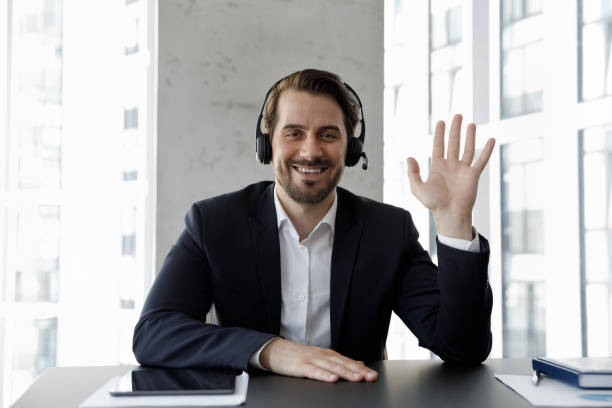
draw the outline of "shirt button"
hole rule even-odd
[[[300,301],[305,301],[306,297],[307,296],[301,295],[298,297],[299,302]]]
[[[308,248],[304,246],[300,246],[300,248],[302,251],[306,251],[307,249]]]

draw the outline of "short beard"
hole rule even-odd
[[[308,163],[304,162],[299,162],[290,160],[286,163],[287,175],[288,175],[287,180],[277,177],[277,180],[288,194],[290,198],[299,203],[306,204],[316,204],[322,202],[338,185],[343,172],[343,166],[339,167],[336,175],[325,188],[313,195],[307,194],[303,194],[292,181],[290,176],[292,167],[296,165],[312,165],[327,164],[327,171],[332,171],[329,162],[324,162],[317,160]],[[311,188],[315,183],[307,181],[304,183]]]

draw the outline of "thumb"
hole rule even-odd
[[[417,161],[412,157],[407,158],[407,164],[408,170],[407,172],[411,188],[411,190],[415,190],[417,188],[423,183],[422,179],[420,175],[420,169]]]

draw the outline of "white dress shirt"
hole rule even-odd
[[[279,235],[281,270],[281,314],[280,335],[289,341],[326,348],[331,347],[330,308],[330,284],[331,262],[337,204],[337,196],[334,190],[334,200],[329,210],[309,235],[309,236],[300,242],[298,234],[278,199],[275,186],[274,197]],[[477,232],[473,227],[473,241],[448,237],[438,234],[438,238],[441,243],[459,249],[474,252],[481,251]],[[259,359],[262,350],[273,338],[264,344],[249,360],[250,365],[262,369]]]

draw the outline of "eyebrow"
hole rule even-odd
[[[287,125],[283,126],[282,130],[289,129],[306,129],[306,126],[299,124],[285,124]],[[338,126],[332,125],[326,125],[317,129],[318,131],[327,130],[334,130],[338,132],[340,132],[340,128]]]

